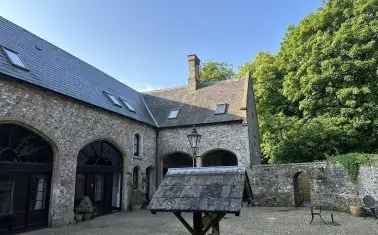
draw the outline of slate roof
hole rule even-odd
[[[195,211],[210,212],[214,212],[239,213],[241,209],[244,189],[247,181],[248,182],[245,169],[244,168],[232,166],[233,167],[212,167],[190,168],[173,168],[169,169],[158,189],[155,193],[148,207],[152,212],[166,211],[167,212],[191,212]]]
[[[244,92],[243,93],[244,80],[236,81],[232,80],[214,83],[202,84],[199,90],[191,91],[186,88],[180,88],[156,91],[146,94],[142,94],[120,82],[103,72],[70,54],[0,16],[0,48],[4,47],[17,53],[28,69],[27,71],[16,67],[10,63],[3,50],[0,49],[0,75],[0,79],[8,78],[13,79],[18,79],[23,81],[75,99],[147,124],[157,127],[166,127],[183,126],[224,122],[241,121],[245,115],[243,100]],[[115,105],[104,96],[103,91],[107,91],[117,97],[123,97],[135,108],[136,112],[131,111],[125,107],[119,107]],[[228,114],[214,115],[216,104],[229,103]],[[181,110],[176,119],[168,119],[169,112],[177,108]]]
[[[5,47],[16,52],[29,70],[28,71],[12,66],[5,55],[3,50],[0,50],[0,74],[6,75],[61,94],[130,118],[155,126],[156,125],[146,106],[143,95],[101,71],[42,39],[9,21],[0,16],[0,46]],[[122,96],[136,109],[135,113],[130,111],[124,107],[118,107],[112,104],[103,94],[104,89],[117,97]]]
[[[145,99],[160,127],[188,126],[196,124],[204,124],[237,121],[242,121],[246,114],[245,109],[246,104],[243,105],[245,80],[229,80],[213,83],[207,86],[203,86],[194,91],[190,90],[186,87],[162,90],[152,91],[145,94]],[[228,103],[228,113],[226,114],[215,115],[216,104]],[[179,109],[180,111],[176,119],[168,119],[169,111]]]

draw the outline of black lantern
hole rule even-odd
[[[197,156],[199,151],[199,147],[201,139],[202,136],[197,132],[196,128],[193,128],[191,133],[187,135],[190,146],[192,150],[193,156],[193,168],[196,164],[195,163],[195,159]]]

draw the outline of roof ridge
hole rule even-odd
[[[161,92],[170,91],[178,89],[185,89],[188,87],[185,85],[180,86],[172,87],[159,89],[143,92],[146,94],[156,93]]]
[[[187,85],[183,85],[181,86],[171,87],[159,89],[142,92],[145,94],[152,95],[155,93],[171,91],[179,89],[184,89],[188,87]],[[224,83],[239,82],[241,81],[241,79],[235,80],[237,79],[226,79],[228,80],[214,81],[204,81],[207,82],[211,82],[208,86],[204,86],[197,89],[198,90],[216,85],[220,85]],[[203,80],[202,82],[204,82]]]

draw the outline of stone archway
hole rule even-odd
[[[294,205],[297,207],[301,207],[311,203],[311,177],[307,174],[301,171],[300,171],[296,173],[295,174],[293,178],[294,201]]]
[[[188,154],[183,152],[175,152],[164,156],[166,157],[164,157],[162,160],[162,168],[163,176],[166,174],[169,168],[175,168],[192,167],[193,165],[193,161],[192,157]]]
[[[201,156],[202,164],[202,166],[206,167],[213,166],[236,166],[238,165],[238,161],[236,155],[232,152],[228,150],[220,149],[217,149],[209,151]]]
[[[8,230],[18,231],[27,230],[39,227],[44,227],[48,225],[49,208],[51,185],[52,170],[54,151],[50,143],[37,133],[22,126],[14,124],[0,124],[0,232]]]
[[[84,197],[89,197],[95,208],[95,215],[101,215],[121,210],[122,186],[122,169],[123,165],[122,154],[115,146],[108,142],[103,140],[98,140],[86,145],[85,147],[80,150],[78,157],[75,197],[75,208],[77,208]]]

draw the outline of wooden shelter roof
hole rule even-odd
[[[242,204],[243,194],[246,185],[249,187],[246,170],[240,167],[203,167],[199,168],[171,168],[166,175],[152,199],[148,208],[153,212],[163,211],[172,212],[222,212],[239,214]],[[246,190],[250,191],[250,188]]]

